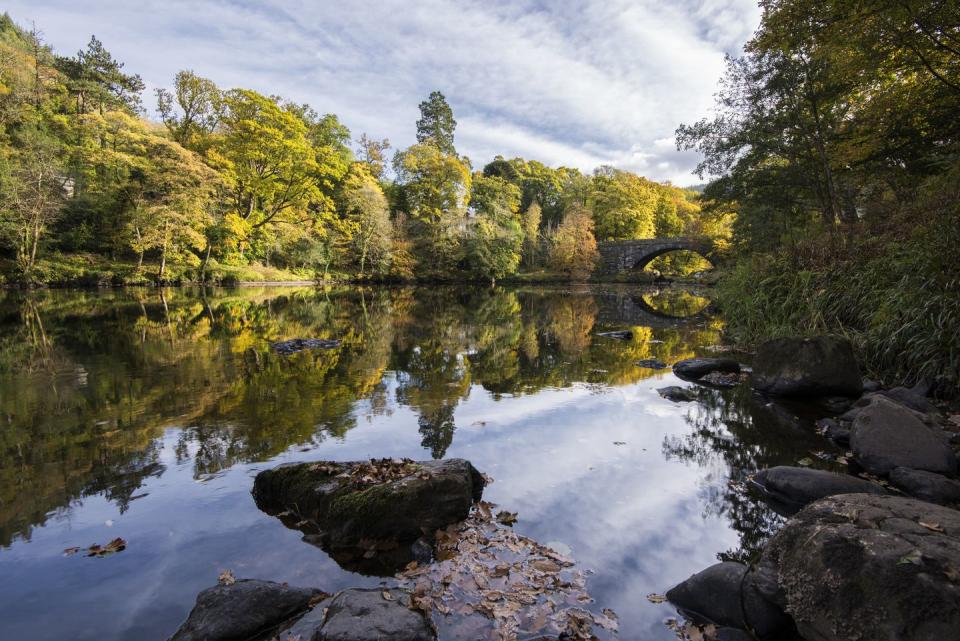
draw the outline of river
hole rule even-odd
[[[612,608],[620,618],[620,639],[674,640],[664,620],[677,615],[671,605],[646,599],[720,559],[748,559],[783,520],[743,493],[738,482],[757,467],[795,463],[826,442],[778,409],[757,402],[746,388],[698,390],[698,402],[678,404],[659,397],[656,388],[683,383],[668,370],[637,365],[647,358],[666,362],[719,352],[723,320],[711,314],[709,292],[612,286],[499,288],[430,286],[417,288],[293,287],[2,292],[0,307],[0,638],[36,641],[166,639],[187,615],[198,591],[215,583],[219,573],[334,589],[377,584],[381,579],[349,572],[276,519],[258,511],[249,493],[256,472],[286,461],[463,457],[494,479],[483,498],[518,515],[517,532],[566,552],[585,571],[593,608]],[[283,356],[271,351],[270,342],[296,337],[340,339],[341,347]],[[107,556],[65,555],[64,549],[105,543],[120,536],[127,549]],[[599,336],[599,332],[631,328],[630,340]]]

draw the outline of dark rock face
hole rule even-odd
[[[825,497],[842,494],[859,493],[886,494],[886,490],[881,486],[866,480],[851,476],[820,470],[798,467],[779,466],[762,470],[754,476],[754,482],[773,500],[786,508],[787,513],[794,512],[812,502]]]
[[[301,351],[315,349],[333,349],[340,346],[341,341],[333,339],[310,339],[298,338],[285,341],[271,343],[270,347],[279,354],[288,355],[296,353]]]
[[[957,460],[949,445],[947,438],[941,431],[927,423],[915,412],[882,396],[873,395],[866,406],[857,411],[852,426],[850,444],[856,460],[869,472],[880,475],[888,475],[896,466],[950,475],[956,472]]]
[[[740,367],[738,362],[732,359],[726,358],[693,358],[679,361],[673,365],[673,372],[679,377],[685,380],[695,381],[713,372],[732,373],[736,374],[740,372]]]
[[[770,639],[790,624],[789,620],[779,608],[763,598],[749,575],[747,566],[734,562],[722,562],[709,567],[670,589],[666,594],[667,598],[684,613],[695,619],[704,620],[723,626],[751,630],[759,639]]]
[[[852,347],[848,340],[827,336],[809,338],[783,338],[765,342],[758,349],[753,365],[753,387],[759,391],[774,395],[800,397],[835,396],[859,396],[862,391],[862,381]]]
[[[848,447],[850,439],[850,429],[841,425],[836,419],[826,419],[821,419],[816,422],[816,426],[818,430],[822,434],[839,445]]]
[[[187,619],[173,635],[169,641],[245,641],[274,627],[308,609],[311,600],[323,594],[320,590],[292,587],[268,581],[250,580],[238,580],[231,585],[219,585],[203,590],[198,596],[196,602]]]
[[[401,590],[361,589],[343,590],[332,598],[329,604],[324,624],[313,639],[317,641],[433,641],[435,636],[430,625],[422,613],[407,608],[409,596]],[[389,595],[390,599],[384,598],[385,593]]]
[[[811,641],[924,641],[959,638],[960,622],[960,511],[906,498],[865,494],[847,494],[819,500],[798,513],[765,547],[762,562],[776,567],[779,585],[787,606],[802,637]]]
[[[885,396],[913,410],[923,413],[935,412],[937,408],[933,404],[926,396],[924,392],[925,386],[922,385],[914,388],[898,387],[879,391],[878,394]]]
[[[697,397],[695,393],[691,390],[677,386],[668,386],[657,390],[658,394],[662,397],[675,402],[686,402],[695,401]]]
[[[889,478],[893,485],[914,497],[937,504],[952,506],[960,506],[960,481],[949,479],[939,474],[925,471],[898,467],[891,471]]]
[[[279,516],[289,525],[305,532],[305,540],[329,552],[344,567],[371,574],[389,574],[412,559],[411,544],[424,535],[466,518],[472,504],[481,497],[484,484],[483,476],[465,459],[449,459],[440,461],[406,462],[397,478],[382,481],[360,482],[345,473],[352,467],[366,463],[336,463],[326,462],[282,465],[258,474],[254,483],[253,494],[258,507],[268,513]],[[349,567],[355,560],[358,566]]]

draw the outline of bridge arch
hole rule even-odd
[[[598,249],[600,256],[598,271],[602,274],[614,274],[644,267],[657,257],[675,251],[684,250],[694,252],[713,262],[713,242],[706,238],[676,237],[678,238],[665,238],[619,241],[607,241],[598,243]]]

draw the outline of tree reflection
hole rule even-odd
[[[633,383],[655,373],[635,363],[653,357],[670,362],[692,355],[695,346],[719,341],[719,324],[636,326],[628,343],[596,336],[598,331],[632,325],[631,318],[600,314],[602,297],[593,289],[366,288],[137,289],[100,292],[5,292],[0,320],[0,410],[7,421],[0,433],[0,545],[6,545],[81,498],[100,493],[125,510],[147,478],[162,474],[160,439],[165,429],[176,428],[175,460],[191,465],[198,478],[240,463],[268,460],[293,447],[309,446],[353,430],[360,417],[391,413],[398,404],[415,412],[423,446],[435,458],[443,457],[455,437],[457,407],[477,385],[498,398],[584,382],[613,385]],[[280,356],[269,349],[270,342],[296,337],[337,338],[341,347]]]

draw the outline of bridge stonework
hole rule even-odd
[[[600,258],[597,269],[600,274],[614,274],[634,269],[641,269],[658,256],[677,250],[686,250],[695,252],[700,254],[709,260],[712,256],[713,250],[713,244],[708,238],[688,237],[677,237],[619,241],[606,241],[598,243]]]

